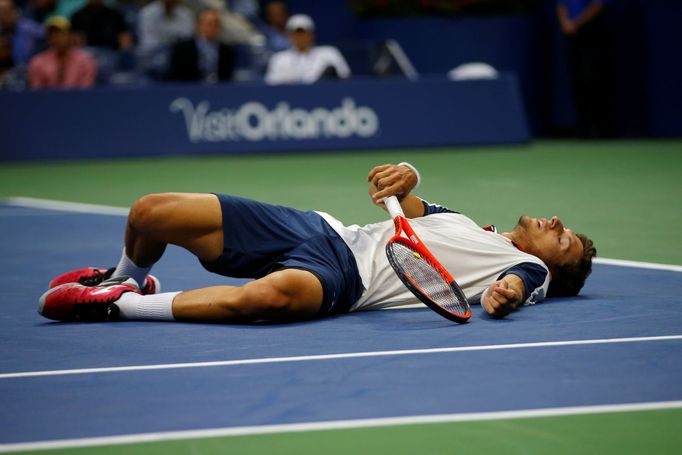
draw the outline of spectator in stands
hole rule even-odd
[[[75,12],[71,19],[72,26],[72,30],[82,45],[93,47],[102,47],[112,49],[130,49],[133,45],[133,37],[125,21],[123,14],[117,10],[106,5],[103,0],[88,0],[87,4]]]
[[[14,64],[19,65],[27,65],[30,59],[40,48],[43,42],[45,34],[43,26],[29,19],[21,18],[13,0],[0,0],[0,34],[6,36],[10,41],[12,49],[12,56]]]
[[[557,4],[557,14],[562,31],[567,40],[573,100],[579,117],[581,135],[587,137],[605,137],[612,134],[610,122],[608,89],[609,87],[610,71],[606,24],[604,16],[605,6],[610,0],[559,0]]]
[[[318,80],[327,78],[344,79],[350,77],[350,70],[344,58],[338,50],[331,46],[315,46],[314,22],[308,15],[298,14],[290,17],[287,22],[286,27],[293,48],[276,53],[272,56],[269,62],[265,78],[266,82],[270,84],[301,83],[312,83]]]
[[[253,14],[257,14],[260,9],[259,1],[247,0],[243,2],[235,2],[231,0],[185,0],[193,10],[198,11],[208,8],[218,11],[221,21],[221,32],[220,41],[226,44],[233,45],[236,53],[235,60],[239,63],[234,74],[234,79],[247,80],[254,78],[258,72],[262,73],[268,58],[265,47],[265,38],[252,22]]]
[[[248,18],[232,9],[233,2],[224,0],[186,0],[190,6],[195,10],[202,10],[208,8],[218,11],[221,20],[222,31],[220,41],[230,44],[243,44],[249,46],[262,46],[264,42],[264,38]],[[244,5],[237,5],[241,11],[247,12],[251,8],[248,3]]]
[[[138,51],[140,67],[153,76],[165,75],[167,71],[170,47],[178,40],[190,38],[194,32],[194,17],[191,11],[177,0],[155,0],[140,10],[138,18]]]
[[[213,9],[206,9],[198,14],[196,34],[194,38],[177,42],[172,49],[168,79],[178,81],[202,81],[211,83],[231,79],[234,66],[234,53],[232,47],[219,41],[221,33],[221,25],[219,12]]]
[[[30,87],[34,89],[47,88],[91,88],[95,83],[97,72],[97,67],[94,59],[90,54],[74,46],[70,31],[70,22],[65,18],[58,15],[49,19],[46,24],[49,49],[35,56],[30,62],[28,75]]]
[[[266,39],[266,47],[272,52],[279,52],[290,48],[290,44],[286,28],[286,24],[289,17],[288,6],[282,1],[269,1],[265,6],[264,13],[265,25],[262,26],[261,30]]]

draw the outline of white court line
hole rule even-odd
[[[8,197],[0,200],[2,202],[9,205],[30,208],[81,213],[111,215],[120,216],[127,216],[129,212],[129,208],[124,208],[111,206],[69,202],[53,200],[24,197]]]
[[[0,444],[0,452],[42,450],[141,443],[175,440],[285,433],[395,426],[498,420],[567,416],[578,415],[677,409],[682,408],[682,401],[654,402],[571,407],[532,409],[509,411],[405,416],[399,417],[377,418],[271,425],[218,428],[211,429],[148,433],[101,437],[42,441],[25,443]]]
[[[676,340],[682,340],[682,335],[602,339],[578,340],[490,345],[401,350],[361,352],[285,357],[280,357],[198,362],[110,367],[75,369],[20,372],[0,374],[0,379],[10,379],[35,377],[108,373],[173,369],[235,366],[261,364],[288,363],[310,361],[335,360],[339,359],[413,355],[481,351],[502,350],[532,348],[625,343]]]
[[[682,272],[682,266],[678,265],[667,264],[663,264],[644,262],[624,260],[604,258],[595,258],[592,262],[599,264],[612,265],[624,267],[641,268],[647,269],[664,270],[679,272]]]
[[[42,217],[49,216],[64,216],[64,213],[56,211],[52,211],[48,212],[44,210],[35,209],[26,207],[20,207],[22,208],[8,209],[4,209],[0,210],[0,218],[30,217],[34,217],[38,216]]]
[[[127,216],[129,212],[128,208],[94,204],[78,203],[54,200],[25,197],[9,197],[0,200],[3,203],[14,206],[51,210],[81,213],[110,215]],[[682,272],[682,266],[678,265],[653,263],[605,258],[595,258],[594,263],[620,266]],[[421,305],[410,306],[413,307],[420,307]]]

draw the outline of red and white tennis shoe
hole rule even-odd
[[[109,279],[116,268],[114,267],[108,269],[92,267],[86,267],[73,270],[58,276],[49,283],[48,290],[66,283],[78,283],[85,286],[98,286],[104,281]],[[159,293],[161,289],[160,281],[154,275],[148,275],[145,279],[144,285],[142,286],[141,293],[147,295]]]
[[[79,283],[67,283],[59,285],[49,290],[41,296],[38,308],[38,313],[47,318],[60,321],[99,321],[116,320],[118,315],[118,307],[114,304],[124,294],[128,292],[141,293],[134,279],[125,277],[118,277],[103,282],[98,286],[86,286]]]

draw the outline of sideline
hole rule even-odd
[[[116,436],[57,440],[9,444],[0,444],[0,452],[40,450],[115,445],[190,439],[285,433],[381,427],[405,425],[482,421],[550,417],[626,412],[663,410],[682,408],[682,401],[656,402],[570,407],[472,413],[425,415],[319,422],[222,428],[168,432],[146,433]]]
[[[437,348],[362,352],[267,358],[196,362],[109,367],[74,369],[34,371],[7,373],[0,374],[0,380],[33,377],[75,375],[175,369],[236,366],[260,364],[267,364],[359,358],[447,353],[517,349],[611,344],[661,341],[682,340],[682,335],[660,336],[579,340],[557,341],[492,345],[464,346]]]

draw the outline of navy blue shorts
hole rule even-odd
[[[345,243],[320,215],[311,211],[306,212],[286,207],[272,205],[230,195],[216,194],[221,204],[224,236],[224,249],[220,257],[213,262],[200,261],[208,271],[226,276],[238,278],[260,278],[275,271],[288,268],[302,269],[313,273],[321,282],[323,289],[323,301],[319,314],[344,313],[360,296],[363,289],[354,256]]]

